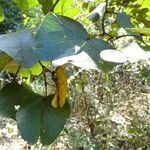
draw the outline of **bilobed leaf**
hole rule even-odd
[[[48,145],[52,143],[58,136],[63,129],[67,119],[69,118],[70,112],[70,108],[68,103],[65,104],[63,108],[53,108],[51,105],[51,100],[53,99],[53,95],[47,97],[43,97],[37,94],[28,98],[21,108],[17,112],[16,116],[18,128],[23,139],[27,141],[30,144],[35,144],[40,136],[40,138],[42,142],[43,145]]]
[[[75,50],[73,49],[75,45],[82,45],[87,38],[87,33],[86,31],[81,24],[73,20],[66,17],[60,16],[56,16],[55,14],[51,13],[49,13],[44,19],[40,26],[34,39],[34,52],[39,56],[41,60],[52,60],[62,55],[69,49],[71,49],[67,55],[71,55],[75,54]]]
[[[1,35],[0,36],[0,50],[4,52],[13,58],[17,63],[23,67],[27,68],[32,66],[39,60],[35,54],[34,54],[32,50],[33,44],[33,39],[32,34],[30,30],[22,30],[14,33]]]
[[[0,21],[1,23],[4,19],[3,9],[0,5]]]
[[[18,6],[24,11],[25,11],[33,7],[38,6],[38,4],[39,4],[37,0],[14,0],[15,4],[16,2]]]

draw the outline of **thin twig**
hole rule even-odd
[[[45,96],[47,96],[47,84],[45,71],[45,67],[39,60],[39,64],[41,65],[43,71],[42,71],[44,79],[45,91]]]
[[[116,40],[120,38],[130,36],[137,37],[141,37],[141,35],[119,35],[121,36],[111,37],[107,40],[107,42],[111,40]]]
[[[104,13],[102,19],[102,35],[105,35],[106,34],[105,27],[105,19],[107,11],[108,5],[108,0],[106,0],[106,4]]]
[[[60,0],[56,0],[56,1],[52,7],[51,7],[50,11],[53,11],[56,6]]]
[[[19,66],[17,69],[17,70],[13,78],[12,82],[15,82],[17,76],[19,72],[21,67]]]

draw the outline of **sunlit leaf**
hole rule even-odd
[[[106,50],[103,50],[100,54],[101,58],[106,61],[118,63],[123,63],[129,61],[131,63],[136,62],[142,60],[146,60],[150,59],[150,52],[147,52],[145,51],[135,43],[131,43],[125,46],[119,51],[110,49]]]
[[[127,59],[123,54],[121,51],[113,50],[111,49],[109,50],[110,49],[101,51],[100,56],[102,59],[106,61],[119,63],[123,63],[127,61]]]
[[[31,8],[39,5],[39,4],[37,0],[14,0],[15,4],[16,2],[18,6],[24,11],[25,11]]]
[[[128,29],[127,27],[127,29],[138,33],[143,35],[150,36],[150,28],[130,28]]]
[[[74,17],[77,15],[80,10],[77,6],[76,8],[74,1],[68,0],[59,0],[59,1],[56,6],[53,12],[57,14],[73,18]]]
[[[0,5],[0,21],[1,23],[4,19],[3,9]]]
[[[29,30],[22,30],[14,33],[1,35],[0,36],[0,50],[6,53],[14,59],[17,63],[23,67],[27,68],[32,66],[39,60],[37,56],[33,53],[32,49],[33,45],[33,41],[32,32]]]

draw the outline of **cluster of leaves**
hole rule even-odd
[[[0,33],[3,34],[8,32],[9,31],[15,31],[21,28],[23,20],[22,16],[21,15],[21,9],[15,4],[13,0],[0,0],[0,7],[1,5],[0,10]]]
[[[33,144],[38,140],[39,135],[43,144],[50,144],[56,138],[63,128],[67,118],[69,117],[70,112],[68,103],[65,104],[63,108],[52,108],[50,104],[54,96],[47,96],[47,92],[45,96],[38,95],[21,81],[21,85],[14,82],[18,82],[18,75],[24,78],[33,75],[39,76],[42,72],[45,77],[45,70],[46,71],[50,72],[50,66],[52,65],[59,66],[70,63],[78,67],[107,71],[112,70],[116,63],[123,63],[130,60],[130,56],[122,54],[124,51],[120,54],[115,50],[111,50],[116,46],[114,41],[113,41],[123,36],[117,33],[118,29],[122,28],[131,35],[122,35],[125,36],[132,36],[142,44],[144,41],[143,35],[146,36],[150,35],[149,29],[145,28],[144,29],[134,28],[134,26],[131,22],[130,17],[124,12],[115,12],[116,8],[121,5],[121,10],[123,5],[118,2],[112,1],[109,4],[107,0],[105,5],[103,5],[103,10],[104,10],[102,14],[98,13],[100,12],[99,7],[95,10],[91,11],[87,22],[94,21],[94,24],[97,28],[99,23],[101,23],[101,29],[99,35],[89,35],[85,28],[78,22],[72,19],[80,11],[79,8],[83,6],[86,11],[90,10],[92,3],[88,2],[80,2],[77,4],[74,2],[69,0],[65,1],[64,0],[48,1],[48,2],[40,0],[28,0],[24,1],[20,0],[14,0],[15,3],[24,11],[40,5],[41,4],[43,12],[46,15],[38,28],[34,29],[27,29],[9,34],[0,35],[0,71],[5,70],[8,72],[13,74],[13,78],[9,84],[4,86],[0,93],[0,99],[1,107],[0,112],[3,116],[12,118],[16,120],[18,125],[18,128],[23,138],[28,141],[28,143]],[[140,52],[145,55],[150,53],[145,53],[136,45],[138,47],[128,46],[125,52],[128,52],[130,48],[140,49]],[[44,77],[45,83],[45,91],[47,91],[46,79]],[[115,14],[114,20],[109,19]],[[116,30],[111,30],[115,25]],[[139,57],[136,59],[139,60],[143,58]],[[107,9],[110,4],[110,10]],[[54,105],[52,102],[53,106],[56,106],[56,101]],[[106,20],[107,21],[108,26],[106,26]],[[128,10],[125,5],[125,10]],[[78,5],[80,7],[73,7]]]

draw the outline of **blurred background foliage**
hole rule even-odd
[[[16,128],[15,122],[9,119],[0,119],[0,149],[14,149],[14,144],[16,149],[31,149],[54,150],[97,150],[101,149],[106,150],[148,150],[150,147],[150,126],[150,93],[149,62],[137,62],[132,64],[126,63],[118,66],[106,72],[91,70],[85,70],[72,66],[68,66],[67,70],[68,74],[69,94],[69,101],[71,106],[72,112],[71,116],[66,125],[64,130],[58,139],[51,145],[47,147],[44,147],[39,143],[33,146],[27,145],[21,138]],[[113,44],[115,48],[119,48],[130,42],[136,42],[146,50],[149,50],[149,36],[133,37],[135,36],[124,36],[118,39],[118,36],[129,34],[142,35],[134,32],[129,32],[126,28],[150,28],[150,4],[149,0],[121,0],[110,0],[107,11],[107,13],[104,6],[103,8],[104,0],[71,0],[62,1],[63,7],[60,3],[52,10],[55,12],[70,17],[82,23],[89,33],[89,37],[101,37]],[[2,34],[16,31],[25,28],[36,28],[39,24],[44,16],[50,9],[55,2],[45,5],[44,1],[39,1],[40,5],[33,1],[31,3],[25,3],[24,5],[20,5],[19,0],[0,0],[0,5],[3,11],[4,17],[0,23],[0,33]],[[39,92],[43,90],[43,84],[42,77],[32,77],[31,81],[35,90]],[[126,13],[126,15],[117,15],[122,12]],[[98,14],[95,10],[99,5]],[[1,85],[6,81],[0,80]],[[42,9],[45,11],[43,15]],[[129,17],[131,21],[128,20]]]

